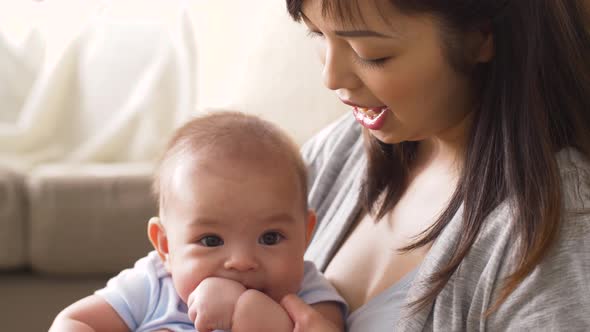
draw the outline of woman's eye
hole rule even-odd
[[[209,236],[205,236],[198,241],[204,246],[207,247],[215,247],[220,246],[224,244],[223,240],[219,237],[214,235],[207,235]]]
[[[324,36],[322,32],[315,30],[308,30],[307,35],[312,38],[323,38],[323,36]]]
[[[267,232],[262,235],[259,240],[259,243],[265,245],[274,245],[279,243],[284,237],[280,234],[277,232]]]
[[[377,68],[383,67],[385,64],[390,58],[391,57],[387,57],[372,59],[367,59],[360,57],[357,56],[356,58],[358,61],[358,63],[364,66],[370,67]]]

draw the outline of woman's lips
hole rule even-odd
[[[387,106],[371,107],[367,107],[358,105],[350,101],[343,99],[341,99],[342,102],[353,107],[353,113],[356,119],[360,124],[369,129],[374,130],[378,130],[382,128],[386,119],[388,111],[389,110]]]
[[[387,107],[371,108],[365,108],[354,106],[353,111],[355,118],[359,123],[368,129],[373,130],[378,130],[382,128],[385,122],[389,110]]]

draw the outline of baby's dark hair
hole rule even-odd
[[[196,155],[200,153],[206,153],[221,157],[229,157],[256,163],[260,163],[264,160],[285,160],[287,165],[292,165],[291,169],[285,168],[285,171],[294,171],[299,179],[304,211],[307,211],[307,170],[296,143],[283,131],[276,125],[259,117],[238,112],[226,111],[217,111],[195,117],[176,130],[164,151],[154,175],[152,190],[158,202],[161,214],[166,202],[166,193],[170,180],[170,172],[174,165],[175,159],[183,155]]]

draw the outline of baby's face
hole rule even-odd
[[[204,278],[215,276],[235,280],[247,287],[262,291],[278,302],[285,294],[298,292],[303,276],[303,257],[306,246],[306,235],[309,214],[303,208],[300,180],[291,166],[277,164],[257,167],[234,161],[181,160],[171,176],[170,189],[162,219],[168,242],[169,256],[166,263],[179,296],[186,302],[190,294]]]

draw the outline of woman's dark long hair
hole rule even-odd
[[[416,310],[432,303],[469,251],[488,215],[503,202],[512,203],[518,240],[516,268],[506,281],[499,299],[486,314],[493,312],[545,256],[556,239],[563,212],[560,174],[555,156],[560,149],[574,147],[590,158],[590,32],[588,28],[588,9],[583,0],[389,0],[397,9],[408,15],[423,13],[433,14],[441,24],[441,35],[449,62],[457,71],[464,71],[460,38],[462,32],[491,26],[496,54],[491,62],[474,69],[471,73],[480,88],[465,156],[465,161],[457,188],[448,206],[438,219],[415,243],[401,250],[411,250],[429,244],[439,236],[463,203],[462,235],[449,263],[430,278],[432,288],[421,298],[412,304]],[[370,135],[365,135],[368,154],[368,167],[362,194],[365,208],[380,219],[396,205],[407,186],[408,176],[419,143],[409,142],[392,145],[383,144]],[[355,12],[359,2],[350,0],[322,0],[323,12],[347,21]],[[294,20],[300,20],[302,0],[287,0],[287,7]]]

